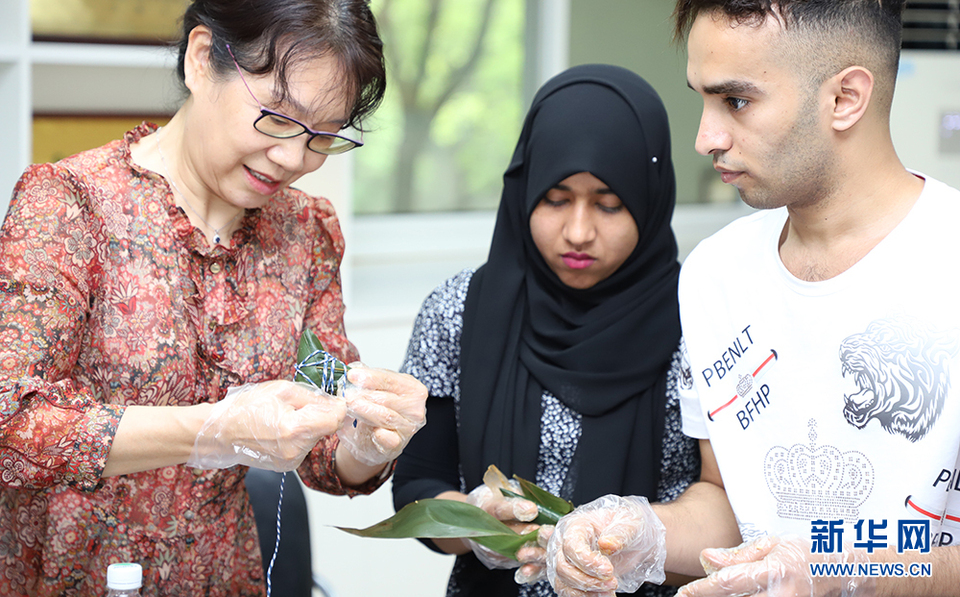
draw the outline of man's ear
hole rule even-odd
[[[191,30],[188,36],[187,49],[184,56],[184,81],[191,94],[196,93],[198,89],[197,85],[203,82],[201,78],[207,78],[209,74],[212,43],[212,33],[206,26],[198,25]]]
[[[852,66],[845,69],[827,81],[828,91],[833,95],[832,127],[835,131],[842,132],[848,130],[861,120],[870,104],[874,87],[874,76],[869,70],[861,66]]]

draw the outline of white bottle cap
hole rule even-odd
[[[141,588],[142,582],[142,569],[140,564],[134,563],[117,563],[108,566],[107,575],[107,585],[108,589],[113,589],[120,590]]]

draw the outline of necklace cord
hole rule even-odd
[[[194,208],[172,178],[171,172],[167,164],[160,144],[159,133],[163,127],[159,127],[155,133],[157,135],[156,144],[158,153],[165,172],[165,177],[176,192],[181,197],[188,208],[206,225],[208,229],[214,231],[214,243],[219,244],[221,240],[220,232],[234,223],[246,211],[242,209],[232,218],[225,224],[219,228],[214,227],[198,212]]]

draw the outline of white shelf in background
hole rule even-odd
[[[0,44],[0,65],[7,64],[12,64],[18,62],[22,56],[21,48],[7,44]]]
[[[29,45],[30,60],[33,64],[74,66],[119,67],[170,70],[176,66],[176,55],[172,48],[164,46],[149,46],[71,43],[35,42]]]

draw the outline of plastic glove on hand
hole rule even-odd
[[[524,528],[538,516],[538,506],[533,502],[523,498],[504,496],[499,487],[484,483],[472,490],[468,496],[467,502],[484,510],[502,522],[517,530]],[[514,493],[522,495],[522,488],[516,480],[508,480],[504,479],[499,482]]]
[[[338,433],[341,442],[357,460],[371,466],[384,464],[398,457],[411,438],[426,423],[426,387],[412,376],[383,369],[365,367],[360,363],[352,363],[342,393],[347,403],[348,419]]]
[[[206,469],[228,468],[238,464],[281,472],[295,470],[321,438],[335,433],[342,423],[346,413],[345,402],[306,384],[277,380],[229,388],[224,399],[215,404],[197,436],[187,466]]]
[[[521,564],[515,574],[515,583],[520,584],[532,584],[547,578],[547,572],[546,557],[549,540],[556,528],[552,525],[544,525],[539,528],[536,545],[528,544],[517,551],[517,560]]]
[[[644,582],[662,583],[665,578],[664,567],[666,556],[665,529],[645,498],[637,496],[624,497],[607,495],[582,506],[561,518],[547,546],[547,574],[551,584],[560,597],[600,596],[613,597],[616,591],[632,593]]]
[[[468,494],[467,503],[479,507],[508,526],[519,534],[526,534],[537,529],[539,525],[529,524],[538,516],[538,507],[532,502],[525,499],[505,496],[500,492],[498,487],[489,485],[485,483],[478,486]],[[519,561],[499,554],[473,541],[467,540],[476,557],[489,569],[511,569],[521,566]],[[502,479],[503,484],[514,493],[523,493],[519,483],[513,480]]]
[[[808,565],[815,562],[834,563],[864,563],[869,560],[864,552],[847,546],[839,554],[812,554],[809,541],[796,537],[764,537],[730,549],[706,549],[701,554],[701,561],[708,576],[685,586],[678,592],[678,597],[740,596],[759,595],[770,597],[869,597],[875,594],[875,580],[868,577],[812,576]]]

